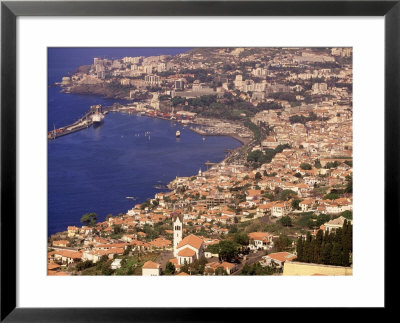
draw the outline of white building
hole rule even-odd
[[[317,94],[318,93],[324,93],[326,92],[328,88],[327,87],[327,83],[314,83],[312,87],[312,89],[313,93]]]
[[[160,264],[150,261],[146,261],[148,262],[145,262],[142,268],[142,276],[160,276],[161,268],[160,269]]]
[[[271,249],[273,246],[273,239],[272,241],[273,236],[270,233],[266,232],[253,232],[248,234],[249,240],[249,248],[253,250],[261,249],[266,250]]]
[[[262,257],[263,261],[262,260],[261,265],[266,266],[275,266],[278,268],[282,268],[283,264],[287,261],[290,261],[296,258],[297,256],[293,254],[286,252],[278,252],[276,253],[272,253]]]
[[[191,263],[200,258],[204,255],[204,241],[200,238],[192,234],[182,239],[183,233],[183,215],[180,213],[172,213],[173,227],[173,242],[174,250],[173,255],[177,258],[177,262],[179,265],[183,265],[186,263]]]
[[[342,228],[344,224],[345,219],[346,220],[351,223],[353,222],[350,220],[348,220],[342,216],[338,217],[338,218],[331,220],[328,222],[324,224],[324,229],[325,233],[326,231],[330,232],[339,228]]]
[[[272,207],[271,211],[271,215],[275,217],[281,217],[286,215],[289,211],[289,206],[284,202],[279,202],[281,203],[277,203]]]
[[[170,215],[172,215],[173,225],[173,243],[174,257],[177,257],[177,247],[179,243],[182,239],[183,231],[183,214],[178,213],[174,213]]]
[[[266,76],[267,74],[267,69],[263,68],[257,68],[252,70],[252,75],[259,77],[262,76]]]
[[[243,76],[241,75],[236,75],[234,82],[235,87],[237,88],[241,88],[243,84]]]
[[[161,80],[160,82],[160,77],[156,75],[146,75],[145,78],[145,82],[148,84],[156,84],[156,85],[160,84]]]

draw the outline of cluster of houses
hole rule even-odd
[[[352,50],[335,48],[330,52],[317,52],[312,49],[275,49],[253,50],[242,48],[216,48],[203,52],[195,51],[174,56],[130,57],[114,60],[96,58],[87,72],[81,71],[63,80],[63,86],[69,87],[74,84],[98,84],[118,80],[123,87],[131,88],[133,92],[149,92],[153,88],[148,108],[161,113],[161,96],[199,97],[203,95],[214,94],[221,98],[227,92],[257,107],[261,104],[277,103],[279,109],[261,109],[250,119],[255,125],[268,126],[268,133],[259,144],[251,143],[250,151],[266,152],[283,146],[268,163],[261,164],[255,169],[246,167],[244,163],[231,163],[223,162],[189,177],[177,177],[168,185],[169,191],[156,193],[147,205],[138,204],[124,214],[109,218],[92,226],[69,226],[64,237],[50,241],[48,256],[48,275],[65,275],[64,268],[82,261],[99,262],[104,256],[113,260],[111,267],[115,269],[121,268],[121,257],[128,251],[152,252],[173,251],[170,260],[181,276],[180,267],[205,257],[210,261],[206,264],[206,272],[211,275],[221,268],[229,275],[237,271],[237,265],[215,260],[215,255],[206,251],[207,247],[225,238],[234,224],[267,217],[273,221],[289,215],[307,212],[337,216],[319,228],[328,231],[343,226],[344,217],[338,215],[346,211],[352,211],[352,193],[348,192],[335,196],[335,192],[343,190],[352,178],[352,92],[347,85],[352,83],[352,67],[347,63],[339,69],[329,67],[336,62],[336,57],[349,58]],[[266,232],[249,232],[249,250],[264,250],[269,253],[261,259],[261,265],[281,267],[285,262],[295,259],[296,255],[287,252],[271,253],[276,236]],[[150,239],[144,231],[147,226],[152,227],[161,222],[172,224],[172,228],[164,230],[158,238]],[[156,276],[161,274],[164,265],[148,260],[142,267],[143,276]],[[213,81],[203,82],[195,79],[194,71],[199,69],[213,71]],[[193,119],[196,115],[189,112],[175,111],[184,119]],[[313,97],[322,99],[310,102],[303,95],[310,91]],[[290,102],[284,94],[294,94],[297,102]],[[124,233],[115,239],[115,227]],[[281,192],[291,193],[284,197]],[[311,88],[305,89],[306,82]]]
[[[144,241],[145,235],[135,234],[124,234],[118,243],[110,238],[95,237],[90,239],[90,232],[86,237],[90,243],[83,243],[83,247],[69,247],[69,240],[53,240],[52,245],[52,250],[48,252],[48,275],[68,275],[63,269],[82,261],[90,261],[95,264],[104,256],[113,261],[110,269],[117,269],[121,267],[122,258],[116,257],[124,255],[127,249],[145,252],[171,250],[173,255],[168,261],[175,266],[177,274],[186,275],[180,269],[182,265],[191,264],[204,256],[208,261],[204,269],[207,275],[213,275],[220,268],[228,275],[233,274],[238,268],[237,263],[222,262],[218,260],[218,255],[206,251],[208,245],[217,244],[220,240],[189,234],[184,237],[184,214],[178,211],[170,213],[169,218],[172,222],[173,230],[166,230],[168,234],[172,233],[173,241],[160,237],[148,242]],[[284,252],[270,253],[274,246],[274,238],[278,237],[268,232],[252,232],[248,234],[249,242],[248,249],[253,250],[264,250],[269,253],[260,260],[261,266],[271,266],[281,269],[285,261],[290,261],[296,258],[295,254]],[[154,261],[146,261],[142,268],[142,276],[157,276],[162,274],[162,265]],[[342,216],[326,222],[320,229],[326,231],[330,231],[342,227],[346,219]],[[78,239],[82,238],[81,228],[75,227],[68,227],[68,236]]]

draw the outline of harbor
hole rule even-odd
[[[48,141],[49,159],[49,234],[65,230],[65,223],[78,226],[80,217],[87,212],[96,212],[102,221],[111,212],[114,216],[131,208],[134,204],[142,203],[155,194],[167,190],[166,185],[177,176],[191,176],[197,173],[199,169],[206,170],[205,162],[219,162],[225,159],[227,149],[234,149],[241,146],[239,142],[227,136],[212,136],[203,141],[201,136],[180,125],[175,126],[168,120],[148,117],[122,110],[117,110],[121,112],[106,114],[104,126],[87,128],[72,135]],[[176,132],[179,127],[182,138],[176,139]],[[151,140],[147,139],[150,132]]]
[[[92,105],[84,115],[72,124],[48,131],[48,139],[51,140],[82,130],[86,129],[93,125],[100,124],[104,121],[104,116],[110,112],[116,112],[132,114],[134,113],[140,116],[144,116],[166,120],[181,124],[185,127],[188,126],[188,129],[198,134],[202,135],[204,141],[206,136],[229,136],[239,141],[245,145],[251,141],[252,135],[248,128],[244,127],[242,124],[213,119],[201,118],[195,116],[175,113],[167,113],[147,107],[143,102],[137,102],[132,105],[127,106],[116,103],[111,106]],[[181,133],[179,130],[175,133],[177,138],[181,138]]]
[[[89,111],[80,118],[75,122],[73,124],[62,127],[52,130],[48,132],[48,139],[52,140],[57,138],[63,136],[85,129],[89,128],[90,126],[102,123],[104,121],[104,117],[108,112],[113,110],[116,106],[106,107],[101,107],[101,105],[94,105],[90,107]]]
[[[119,112],[131,114],[134,113],[145,116],[167,120],[175,122],[179,122],[184,123],[189,121],[189,120],[180,116],[176,116],[171,114],[161,113],[155,111],[151,109],[147,109],[143,108],[141,103],[131,106],[124,106],[117,103],[111,106],[102,107],[101,105],[92,105],[89,110],[80,118],[72,124],[48,131],[48,139],[51,140],[85,129],[89,128],[90,126],[102,123],[106,114],[110,112]],[[177,137],[179,137],[181,133],[177,133]]]

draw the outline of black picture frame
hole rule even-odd
[[[180,308],[122,308],[17,308],[16,273],[16,191],[17,187],[16,166],[16,136],[17,132],[16,117],[16,43],[17,39],[16,20],[18,16],[384,16],[385,24],[385,219],[385,310],[393,309],[396,303],[390,291],[399,285],[398,273],[393,269],[392,261],[396,261],[396,238],[399,231],[399,159],[400,151],[399,147],[400,69],[400,1],[394,1],[103,1],[94,3],[89,1],[60,2],[56,1],[5,1],[1,3],[1,321],[10,322],[107,322],[150,321],[154,322],[219,321],[237,321],[243,309],[220,308],[212,310]],[[246,320],[267,314],[265,309],[247,309],[245,315],[251,315]],[[287,308],[277,309],[280,315],[287,313]],[[321,317],[327,317],[328,313],[323,312]],[[269,319],[272,313],[268,312]]]

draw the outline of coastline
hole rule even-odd
[[[353,49],[344,47],[248,47],[244,48],[222,47],[193,48],[186,53],[182,48],[75,48],[48,48],[48,79],[47,104],[48,143],[47,148],[47,275],[95,276],[156,276],[285,275],[285,259],[325,266],[353,267]],[[308,276],[327,274],[313,270],[306,273],[299,268],[295,274]],[[73,66],[80,66],[75,72],[65,72]],[[74,136],[56,138],[77,132]]]
[[[208,136],[228,136],[238,141],[242,144],[242,146],[235,149],[241,148],[244,145],[249,144],[247,143],[251,142],[251,139],[246,140],[238,135],[233,133],[213,133],[211,134],[199,131],[199,130],[191,128],[188,128],[192,131],[196,133],[205,137]],[[196,123],[191,123],[194,124]]]
[[[175,124],[180,126],[187,125],[187,130],[190,130],[199,135],[203,135],[198,132],[199,131],[195,131],[189,126],[193,123],[188,123],[184,124],[179,121],[161,117],[154,115],[149,115],[145,114],[144,117],[148,117],[150,119],[161,119],[169,122],[169,124]],[[243,141],[238,138],[233,134],[205,134],[205,136],[216,136],[221,137],[223,136],[232,138],[241,143],[240,147],[232,148],[231,152],[236,151],[243,147]],[[76,221],[71,221],[66,225],[65,229],[61,229],[58,231],[52,233],[48,233],[49,238],[54,235],[57,235],[65,232],[68,226],[80,226]],[[120,114],[131,114],[130,112],[133,110],[131,109],[123,108],[119,110],[109,111],[110,112],[117,112]],[[227,161],[230,157],[230,153],[223,156],[220,160],[215,162],[215,165],[219,165]],[[154,195],[151,194],[146,197],[146,199],[154,199]],[[140,114],[136,111],[131,113],[137,115]],[[171,192],[174,191],[168,188],[166,192]],[[195,172],[189,176],[195,176],[197,172]],[[130,209],[128,208],[123,212],[126,212]],[[205,169],[204,172],[208,172]],[[97,220],[101,222],[101,219]],[[168,182],[168,184],[172,181]]]

